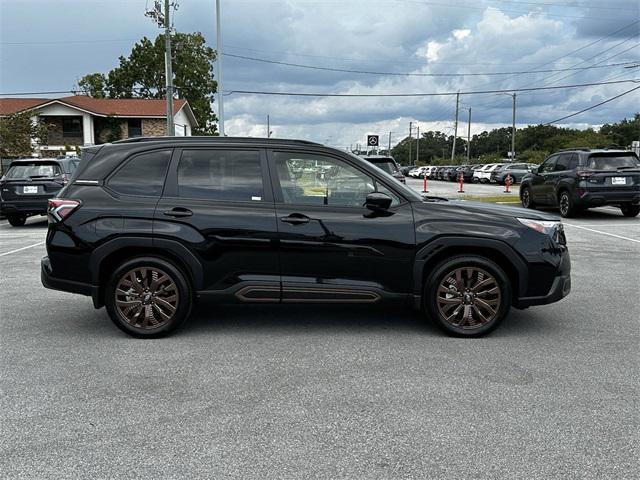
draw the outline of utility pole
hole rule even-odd
[[[170,0],[164,0],[164,11],[159,0],[155,0],[154,5],[154,9],[149,11],[145,12],[145,16],[149,17],[154,19],[160,28],[164,28],[165,44],[165,74],[166,100],[167,136],[175,136],[175,130],[173,112],[173,84],[172,61],[171,33],[170,8],[177,8],[177,2],[170,3]]]
[[[388,142],[388,154],[390,157],[391,153],[391,137],[393,132],[390,131],[389,133]]]
[[[470,164],[470,143],[471,135],[470,137],[471,125],[471,107],[468,107],[468,125],[467,146],[467,164]]]
[[[171,136],[175,136],[175,130],[173,114],[173,84],[172,61],[171,36],[170,9],[169,0],[165,0],[164,4],[165,32],[165,54],[166,86],[167,112],[167,135]]]
[[[270,128],[270,117],[268,113],[267,115],[267,138],[270,138],[270,133],[271,135]]]
[[[216,65],[217,87],[218,110],[219,130],[219,136],[225,136],[224,119],[223,94],[222,87],[222,51],[221,28],[221,21],[220,4],[221,0],[216,0]]]
[[[454,134],[452,150],[451,157],[451,162],[454,163],[456,145],[457,131],[458,125],[459,103],[459,98],[460,96],[459,91],[456,95],[456,104],[455,117]]]
[[[513,97],[513,101],[512,124],[512,145],[511,149],[512,153],[511,160],[512,158],[512,162],[515,162],[515,142],[516,128],[515,124],[516,120],[516,94],[515,91],[512,95]]]
[[[417,137],[416,156],[416,164],[418,164],[419,160],[419,139],[420,133],[419,124],[417,127]]]
[[[408,158],[409,164],[411,164],[412,158],[412,123],[414,122],[410,122],[409,125],[409,154]]]

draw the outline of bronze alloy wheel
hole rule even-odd
[[[179,297],[177,286],[168,274],[156,267],[137,267],[124,274],[118,281],[115,292],[115,302],[116,310],[121,318],[127,322],[130,326],[147,330],[156,329],[163,326],[172,319],[178,307]]]
[[[437,290],[437,308],[443,320],[455,327],[467,330],[471,330],[479,328],[494,320],[498,316],[501,299],[501,289],[496,279],[485,270],[477,267],[463,267],[454,270],[445,275]]]

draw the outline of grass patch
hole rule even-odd
[[[518,204],[520,204],[520,200],[518,195],[505,194],[498,196],[488,196],[468,195],[464,195],[459,198],[465,200],[493,203]]]

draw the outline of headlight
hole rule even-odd
[[[562,230],[562,223],[559,221],[545,221],[523,218],[516,218],[520,223],[541,233],[549,235],[553,235],[556,231]]]

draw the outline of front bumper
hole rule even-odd
[[[533,297],[522,297],[518,299],[515,305],[516,308],[525,308],[536,305],[543,305],[557,302],[569,294],[571,289],[571,279],[570,275],[560,275],[555,278],[549,291],[546,295]]]

